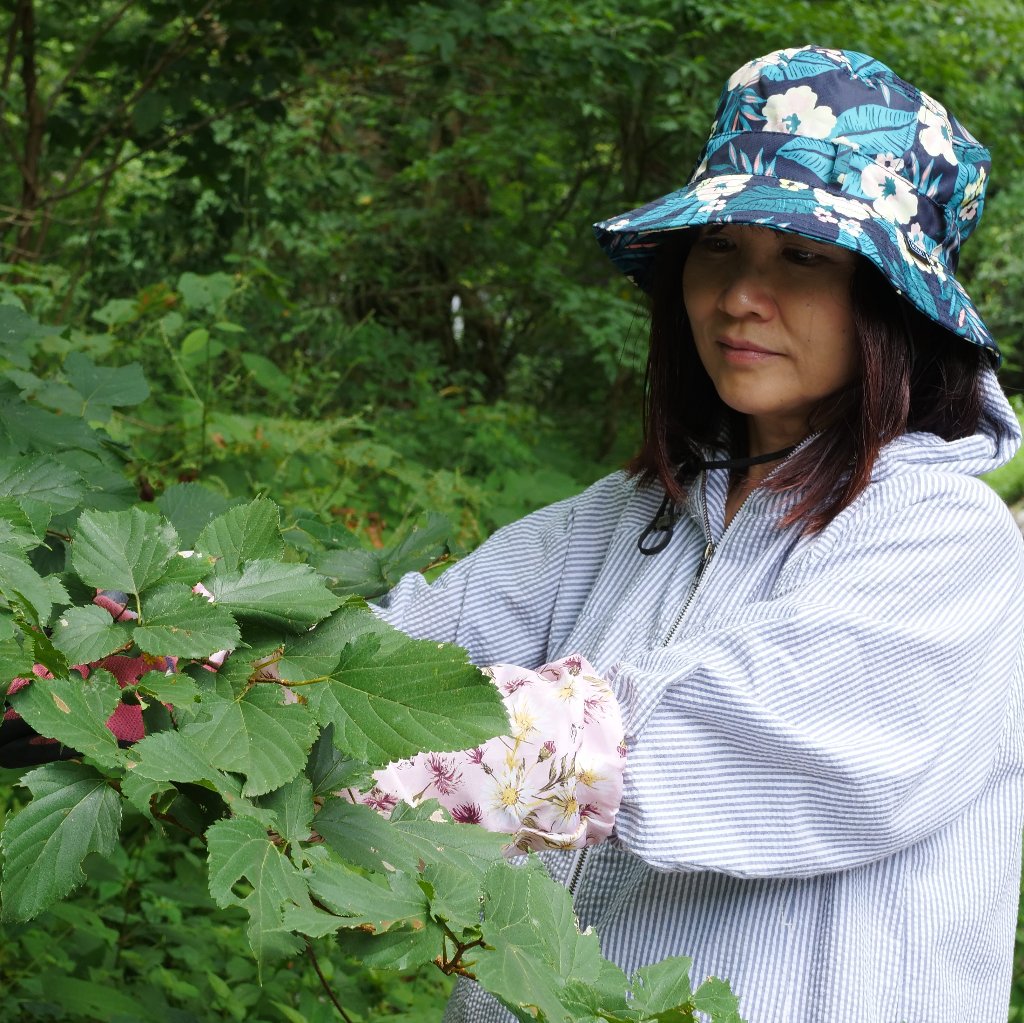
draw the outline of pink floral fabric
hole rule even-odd
[[[414,805],[436,798],[456,820],[514,836],[505,850],[511,855],[530,850],[577,848],[602,841],[610,834],[621,797],[626,748],[619,707],[608,685],[581,656],[571,656],[533,671],[505,663],[483,669],[503,695],[511,726],[510,735],[495,737],[477,748],[455,753],[425,752],[376,772],[374,789],[359,796],[359,801],[387,814],[401,801]]]

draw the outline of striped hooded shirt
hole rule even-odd
[[[1019,884],[1024,791],[1022,669],[1024,542],[1007,508],[977,476],[1009,460],[1021,442],[1017,422],[992,374],[986,373],[983,427],[973,436],[949,442],[927,433],[905,434],[883,448],[866,491],[810,538],[777,524],[792,497],[757,489],[723,529],[728,472],[714,469],[696,478],[667,549],[645,558],[635,544],[664,495],[617,474],[503,529],[429,587],[419,575],[406,576],[384,601],[384,617],[412,635],[466,646],[475,663],[511,662],[530,667],[579,651],[609,679],[623,709],[629,747],[623,798],[613,837],[584,853],[544,853],[551,875],[562,882],[576,874],[575,902],[580,924],[597,929],[604,954],[628,972],[671,955],[691,956],[693,983],[711,975],[727,978],[749,1023],[852,1021],[937,1023],[963,1011],[975,1023],[1006,1021]],[[447,1023],[504,1023],[514,1018],[472,983],[459,982],[445,1016]]]

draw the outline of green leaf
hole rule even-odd
[[[313,813],[314,809],[312,784],[304,774],[299,776],[259,800],[261,805],[274,813],[277,821],[276,831],[291,847],[308,841],[311,835]]]
[[[368,598],[376,597],[390,590],[406,572],[422,569],[448,550],[448,538],[452,528],[446,517],[436,513],[428,513],[413,521],[392,546],[380,551],[357,549],[330,550],[314,556],[311,563],[330,580],[332,590],[340,595],[356,595]]]
[[[186,552],[177,552],[175,557],[171,558],[160,577],[155,581],[154,586],[161,587],[172,584],[184,584],[190,589],[207,578],[215,568],[215,561],[196,552]]]
[[[196,540],[200,533],[213,519],[227,511],[229,502],[222,494],[200,483],[190,482],[174,484],[157,497],[155,502],[162,515],[170,521],[176,530],[183,547],[190,549],[196,547]]]
[[[121,815],[121,798],[92,767],[73,763],[52,763],[31,771],[22,780],[34,797],[23,809],[8,820],[0,836],[0,848],[4,856],[2,892],[4,919],[29,919],[68,894],[86,879],[80,865],[87,854],[93,852],[109,857],[117,846]]]
[[[356,603],[348,602],[314,629],[287,641],[277,663],[278,676],[284,681],[303,682],[326,677],[338,665],[343,649],[361,637],[371,635],[379,637],[382,644],[404,642],[407,638],[368,610],[366,604],[361,600]]]
[[[45,981],[45,991],[48,999],[54,1004],[59,1005],[66,1019],[110,1019],[121,1018],[136,1019],[145,1018],[146,1012],[144,1006],[124,992],[112,987],[109,982],[89,981],[61,974],[55,971],[49,971]],[[73,933],[82,934],[81,927],[76,927]]]
[[[131,758],[126,762],[127,777],[142,780],[134,782],[139,791],[147,791],[143,782],[168,783],[196,783],[217,792],[234,813],[255,819],[265,827],[273,826],[275,822],[273,812],[255,806],[241,795],[241,783],[212,764],[206,752],[188,735],[182,732],[166,731],[144,737],[131,748]],[[150,787],[148,791],[155,792],[160,790]]]
[[[223,908],[236,904],[246,909],[250,918],[248,934],[251,947],[260,965],[298,952],[304,944],[283,923],[284,910],[291,904],[306,906],[309,902],[306,884],[299,872],[269,839],[265,830],[255,821],[236,818],[218,821],[209,828],[206,834],[209,853],[209,890],[216,903]],[[244,878],[252,887],[246,896],[238,896],[233,889]]]
[[[253,352],[243,351],[240,356],[243,365],[258,385],[270,393],[279,393],[282,388],[291,388],[293,384],[290,378],[273,361],[262,355]]]
[[[238,699],[225,682],[218,679],[216,692],[203,694],[203,711],[209,715],[208,720],[187,726],[183,733],[203,749],[212,764],[223,770],[245,775],[246,779],[242,792],[245,796],[263,795],[289,782],[301,772],[316,734],[316,725],[304,705],[284,703],[285,690],[275,683],[255,685]]]
[[[311,562],[317,570],[328,579],[332,590],[340,596],[355,595],[367,598],[374,598],[388,591],[391,587],[385,577],[384,559],[381,552],[361,549],[336,549],[313,555]]]
[[[425,926],[415,928],[395,927],[379,935],[372,935],[359,930],[339,930],[335,939],[337,945],[345,953],[366,967],[405,971],[427,964],[433,964],[445,947],[446,934],[441,926],[432,919],[428,919]]]
[[[14,498],[34,522],[39,514],[51,515],[70,511],[80,503],[85,493],[85,488],[79,475],[51,458],[37,456],[0,459],[0,498]]]
[[[106,768],[117,768],[123,763],[125,756],[112,732],[106,726],[106,722],[120,702],[121,690],[113,676],[103,669],[95,669],[87,680],[76,676],[69,678],[37,679],[10,698],[11,705],[40,735],[60,741],[64,745],[87,755]]]
[[[134,363],[118,367],[99,367],[86,355],[75,351],[68,353],[63,365],[64,375],[83,399],[79,413],[85,420],[106,422],[111,416],[113,408],[138,405],[149,397],[149,387],[145,379],[141,365]]]
[[[284,546],[280,530],[280,511],[274,503],[265,499],[257,499],[251,503],[230,509],[207,525],[196,540],[196,546],[203,554],[220,559],[219,572],[233,572],[238,570],[243,562],[259,560],[279,561],[283,554]]]
[[[336,742],[342,750],[376,767],[428,750],[439,751],[468,749],[508,730],[508,722],[498,691],[467,659],[466,651],[454,645],[408,639],[383,654],[378,636],[369,635],[346,647],[328,682],[308,686],[305,691],[310,707],[322,725],[334,724]]]
[[[185,272],[179,278],[177,288],[187,309],[198,311],[211,311],[216,312],[222,309],[235,290],[235,283],[231,275],[221,272],[204,275],[200,275],[190,272]]]
[[[0,304],[0,357],[6,358],[14,365],[27,370],[31,365],[31,353],[34,346],[27,343],[42,337],[59,334],[64,328],[44,326],[18,306],[9,304]]]
[[[134,300],[124,299],[111,299],[100,308],[92,313],[92,318],[110,327],[114,327],[133,322],[139,315],[138,303]]]
[[[422,873],[423,884],[427,886],[430,905],[430,915],[437,920],[445,922],[456,935],[479,927],[482,899],[481,880],[468,877],[463,870],[447,863],[429,862],[424,865]]]
[[[27,551],[39,545],[43,538],[42,533],[18,502],[13,498],[1,498],[0,503],[0,547],[7,547],[22,551]]]
[[[377,872],[389,870],[388,866],[411,875],[419,871],[421,863],[442,863],[462,872],[467,883],[474,877],[481,876],[491,863],[504,862],[502,850],[508,838],[472,825],[454,824],[446,819],[435,819],[439,806],[433,800],[415,808],[397,807],[389,821],[367,806],[330,798],[314,819],[314,827],[331,849],[347,861]]]
[[[387,550],[384,568],[384,577],[389,586],[394,585],[407,572],[421,570],[448,550],[448,539],[452,529],[447,517],[435,512],[428,512],[413,520]]]
[[[53,576],[43,577],[35,570],[24,555],[0,548],[0,594],[11,605],[20,604],[32,613],[36,624],[45,625],[49,620],[53,604],[68,601],[68,595],[58,579]]]
[[[325,796],[350,787],[365,789],[372,787],[372,780],[369,766],[342,753],[335,745],[333,739],[333,726],[324,729],[311,750],[306,767],[306,773],[313,787],[313,794],[317,796]]]
[[[732,993],[726,981],[713,977],[704,981],[694,993],[692,1001],[695,1009],[709,1015],[712,1023],[743,1023],[739,1010],[739,1001]]]
[[[151,592],[142,602],[142,615],[134,633],[135,641],[142,650],[150,654],[178,657],[207,657],[220,650],[233,650],[240,641],[239,629],[232,616],[225,608],[209,602],[205,597],[193,592],[187,585],[177,584],[159,587]]]
[[[132,641],[132,627],[123,622],[115,622],[108,611],[95,605],[68,608],[58,617],[53,630],[52,640],[55,647],[63,653],[71,664],[83,664],[98,660],[118,650]]]
[[[285,564],[274,561],[256,560],[248,563],[242,571],[215,575],[205,584],[217,602],[240,618],[297,631],[305,630],[327,616],[341,605],[322,580],[309,566],[300,564]]]
[[[15,635],[0,640],[0,677],[6,682],[17,677],[32,677],[32,668],[35,661],[31,645],[26,644],[22,641],[20,629]],[[1,620],[7,622],[6,615]]]
[[[639,969],[630,979],[634,1007],[648,1016],[655,1016],[673,1009],[682,1009],[690,1005],[692,990],[690,979],[691,959],[686,957],[672,957]]]
[[[338,917],[336,927],[363,927],[374,933],[381,933],[397,925],[424,926],[428,916],[426,896],[414,879],[403,873],[393,872],[386,877],[379,874],[368,877],[334,858],[316,861],[305,874],[311,892]]]
[[[200,698],[200,692],[195,682],[187,675],[179,673],[167,674],[161,671],[152,671],[142,676],[137,685],[138,689],[163,703],[178,707],[187,707],[198,702]]]
[[[480,955],[473,970],[477,979],[486,989],[510,1005],[552,1021],[572,1018],[565,991],[567,981],[593,983],[601,975],[602,962],[596,933],[579,931],[568,890],[550,880],[537,861],[520,869],[498,864],[488,870],[484,882],[482,936],[492,950]]]
[[[85,512],[81,515],[71,549],[72,564],[83,581],[98,588],[119,590],[138,595],[163,575],[165,568],[177,551],[177,535],[169,524],[136,508],[119,512]]]

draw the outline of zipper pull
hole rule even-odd
[[[709,540],[707,543],[698,565],[695,575],[694,588],[702,576],[707,566],[715,552],[715,546],[713,541]]]

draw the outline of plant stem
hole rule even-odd
[[[352,1021],[337,998],[321,969],[311,941],[307,937],[306,942],[307,953],[310,959],[325,992],[332,1002],[341,1018],[347,1023],[352,1023]]]

